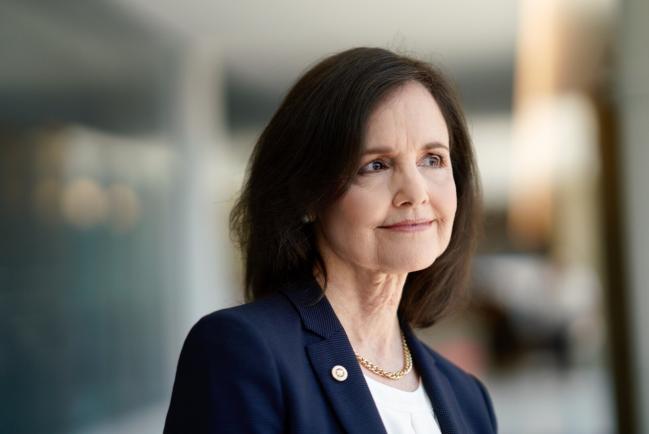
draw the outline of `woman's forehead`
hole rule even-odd
[[[388,94],[377,106],[368,119],[363,149],[382,148],[409,145],[421,147],[431,144],[437,143],[448,147],[448,130],[444,117],[438,104],[428,90],[420,83],[413,81],[400,86]]]

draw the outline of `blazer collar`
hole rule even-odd
[[[401,325],[412,355],[414,365],[421,377],[425,389],[431,401],[441,432],[445,434],[451,434],[464,433],[468,432],[461,415],[461,411],[454,392],[448,379],[436,365],[436,359],[434,353],[427,348],[415,335],[410,326],[401,320]]]
[[[340,322],[315,279],[311,279],[291,285],[282,291],[297,309],[305,328],[323,338],[321,341],[307,345],[307,353],[320,383],[347,433],[351,434],[374,433],[385,433],[385,429],[352,347]],[[466,428],[460,416],[461,411],[453,390],[447,377],[437,368],[435,356],[415,335],[410,326],[401,320],[401,326],[411,351],[415,367],[421,376],[424,387],[430,399],[442,433],[448,434],[466,433]],[[338,365],[343,366],[348,372],[347,380],[341,382],[334,379],[331,368]]]
[[[336,315],[315,278],[310,278],[292,284],[281,290],[290,300],[297,310],[306,329],[326,339],[344,330]]]
[[[386,434],[382,421],[356,358],[352,347],[343,328],[333,310],[316,281],[312,280],[302,287],[293,287],[283,291],[295,306],[300,315],[305,328],[324,339],[306,346],[308,357],[317,377],[345,432],[351,434],[364,434],[369,433]],[[343,381],[335,380],[332,369],[341,365],[347,372],[347,378]]]

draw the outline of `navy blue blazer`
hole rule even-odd
[[[305,284],[294,285],[276,294],[245,305],[218,311],[204,317],[189,332],[181,352],[165,426],[163,434],[258,434],[286,433],[303,434],[347,433],[352,434],[386,433],[383,424],[345,331],[325,297],[319,298],[321,291],[315,280]],[[460,369],[422,343],[406,325],[402,324],[415,367],[420,375],[443,434],[497,433],[497,425],[491,401],[485,388],[476,378]],[[330,370],[337,365],[345,366],[349,377],[343,382],[335,380]]]

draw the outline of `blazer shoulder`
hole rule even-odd
[[[474,375],[467,372],[463,369],[436,351],[426,344],[422,343],[426,349],[436,362],[438,368],[451,379],[461,381],[472,381],[475,377]]]
[[[271,310],[251,304],[217,311],[203,317],[192,328],[186,338],[180,355],[169,409],[164,430],[165,434],[220,432],[227,433],[282,433],[284,406],[280,375],[273,345],[264,325]],[[260,360],[264,362],[264,369],[260,369]],[[257,414],[256,418],[249,418],[248,414]]]
[[[242,333],[255,335],[271,344],[277,338],[290,336],[290,331],[301,331],[301,322],[298,314],[293,306],[283,294],[278,293],[249,303],[218,310],[204,316],[192,327],[189,336],[195,335],[201,339],[211,340],[210,337],[227,335],[231,333]]]

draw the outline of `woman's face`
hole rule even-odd
[[[411,272],[429,267],[444,251],[450,240],[456,208],[456,191],[451,164],[448,132],[445,120],[435,100],[423,85],[415,81],[407,83],[391,92],[368,118],[363,156],[355,178],[347,191],[318,217],[318,245],[325,259],[333,253],[337,260],[353,266],[373,271],[394,273]]]

